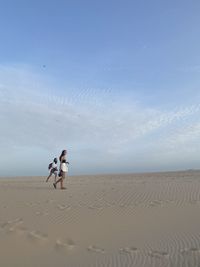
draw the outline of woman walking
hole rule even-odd
[[[59,172],[61,169],[61,165],[62,161],[67,159],[67,150],[63,150],[61,153],[60,157],[59,158],[60,163]]]
[[[63,186],[63,182],[66,177],[68,170],[68,166],[66,165],[70,163],[66,161],[67,150],[63,150],[59,158],[60,162],[59,175],[60,178],[54,183],[53,184],[53,185],[56,190],[57,183],[60,183],[60,188],[63,189],[67,189]]]

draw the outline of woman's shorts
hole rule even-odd
[[[67,172],[63,172],[61,169],[58,175],[60,177],[63,179],[67,178],[66,177]]]

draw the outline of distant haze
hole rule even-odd
[[[1,4],[0,15],[0,127],[0,176],[11,175],[44,175],[48,172],[47,167],[50,161],[64,149],[68,149],[68,159],[70,163],[70,174],[105,173],[191,169],[200,167],[200,52],[200,1],[194,1],[75,1],[21,1],[11,4],[5,1]]]

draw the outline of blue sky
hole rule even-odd
[[[0,143],[0,175],[47,175],[47,164],[65,148],[69,150],[70,174],[104,173],[171,170],[200,168],[199,156],[200,118],[200,2],[187,0],[151,1],[143,0],[137,1],[26,1],[1,1],[0,10],[0,123],[1,134]]]

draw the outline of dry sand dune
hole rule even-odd
[[[200,172],[196,171],[182,172],[155,173],[143,174],[85,176],[69,177],[66,184],[67,190],[55,190],[52,186],[52,181],[45,183],[45,177],[9,178],[0,178],[0,266],[7,267],[20,267],[24,266],[31,267],[51,266],[68,267],[113,267],[127,267],[131,266],[142,267],[172,266],[183,267],[192,266],[190,267],[200,266]]]

